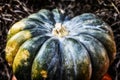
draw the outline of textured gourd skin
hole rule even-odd
[[[114,40],[113,33],[111,29],[108,25],[93,14],[89,13],[82,14],[82,15],[71,18],[62,13],[59,9],[54,9],[51,11],[45,9],[41,9],[38,13],[33,14],[14,24],[9,31],[8,36],[8,38],[6,46],[6,59],[8,62],[11,67],[12,65],[13,72],[17,78],[19,80],[100,80],[102,77],[107,71],[109,66],[113,61],[115,57],[116,52],[116,48]],[[63,37],[58,37],[52,34],[52,31],[55,26],[56,23],[60,23],[64,26],[65,26],[69,34]]]

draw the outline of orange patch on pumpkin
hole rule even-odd
[[[102,80],[112,80],[111,76],[107,73],[103,76]]]

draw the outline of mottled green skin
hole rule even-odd
[[[74,39],[69,39],[69,38],[65,40],[61,42],[60,42],[56,39],[50,39],[46,41],[46,42],[41,48],[33,63],[32,70],[32,72],[33,80],[42,80],[42,78],[40,72],[40,71],[45,70],[47,71],[49,75],[48,76],[48,80],[89,80],[91,75],[91,64],[89,56],[87,51],[78,41]],[[35,70],[37,70],[37,74],[36,72]],[[34,76],[38,75],[37,76],[37,77]]]
[[[71,18],[66,15],[62,13],[57,9],[55,9],[51,11],[43,9],[44,10],[41,10],[37,13],[33,14],[22,20],[21,20],[25,25],[25,27],[20,31],[18,33],[25,30],[31,31],[30,32],[32,36],[31,38],[22,43],[18,51],[18,54],[15,56],[13,64],[13,71],[16,76],[18,80],[43,80],[44,78],[42,74],[41,73],[43,70],[47,72],[46,76],[47,76],[45,80],[100,80],[102,77],[107,71],[109,66],[113,61],[115,57],[116,51],[116,49],[113,34],[111,29],[108,25],[93,14],[89,13],[82,14],[82,15]],[[61,38],[58,37],[53,35],[52,32],[53,28],[55,27],[55,23],[62,23],[62,25],[66,27],[66,28],[69,33],[68,35]],[[24,50],[22,49],[27,50],[25,54],[21,52],[21,53],[19,52]],[[16,34],[12,36],[10,37],[16,36]],[[25,55],[28,58],[24,58]]]
[[[18,79],[19,80],[24,80],[22,79],[27,80],[31,80],[31,76],[30,78],[31,72],[32,64],[35,57],[37,53],[37,52],[41,46],[46,40],[50,38],[51,37],[47,36],[43,35],[43,36],[34,37],[34,38],[28,40],[24,43],[23,44],[19,49],[18,53],[18,55],[17,53],[15,59],[14,57],[13,71],[16,75],[16,76]],[[29,55],[31,56],[27,56],[23,53],[21,52],[20,54],[19,52],[25,50],[29,51]],[[21,64],[18,63],[18,59],[19,60]],[[23,58],[26,56],[27,58],[28,59]]]

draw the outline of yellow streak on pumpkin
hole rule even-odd
[[[8,45],[5,50],[6,52],[6,60],[8,61],[9,65],[11,65],[13,61],[13,57],[14,58],[16,53],[18,49],[18,45],[16,41],[12,42],[10,45],[9,43],[9,47]]]
[[[24,49],[20,49],[17,54],[14,60],[15,61],[13,65],[13,72],[15,72],[16,68],[20,65],[28,65],[27,60],[29,58],[30,54],[28,50]]]
[[[43,70],[40,72],[43,78],[47,78],[47,71]]]
[[[24,37],[25,39],[29,39],[32,35],[31,35],[30,31],[25,31]]]
[[[30,54],[28,50],[24,49],[20,50],[19,50],[16,56],[15,60],[15,64],[19,65],[20,64],[21,66],[21,59],[25,61],[23,62],[27,61],[28,57],[29,59]]]
[[[16,56],[18,50],[22,43],[31,37],[31,35],[29,31],[23,31],[23,32],[14,36],[9,40],[8,40],[5,51],[6,51],[6,59],[11,67],[12,63],[13,64],[14,57]]]
[[[22,30],[23,30],[24,26],[25,28],[25,23],[24,25],[23,21],[18,21],[20,22],[16,22],[11,28],[8,33],[7,39],[8,37],[8,39],[16,33]]]
[[[28,50],[23,49],[20,53],[17,54],[20,54],[19,57],[25,60],[27,60],[30,54]]]

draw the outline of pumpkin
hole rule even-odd
[[[95,15],[91,13],[85,13],[80,15],[73,18],[70,17],[66,15],[66,13],[62,10],[58,9],[54,9],[51,11],[44,9],[42,9],[42,10],[27,17],[14,24],[11,28],[8,33],[7,39],[6,50],[5,48],[6,54],[6,59],[11,67],[12,67],[14,73],[18,80],[100,80],[107,71],[110,65],[113,61],[115,57],[116,53],[116,47],[115,45],[113,33],[111,29],[108,24],[107,24]]]

